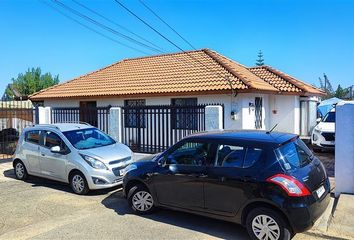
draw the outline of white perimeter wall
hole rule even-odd
[[[132,98],[122,98],[124,99],[112,98],[94,99],[94,98],[75,100],[45,100],[43,105],[53,107],[79,107],[79,101],[97,101],[97,106],[124,106],[124,100],[129,99],[146,99],[146,105],[166,105],[171,104],[171,98],[183,98],[194,97],[198,98],[198,104],[212,104],[217,103],[224,104],[224,125],[225,129],[254,129],[255,125],[255,121],[254,108],[250,107],[250,103],[255,104],[255,97],[262,97],[262,117],[262,129],[268,130],[278,123],[277,131],[281,131],[299,134],[300,122],[299,96],[283,95],[255,94],[250,93],[239,93],[236,97],[232,97],[231,94],[192,95],[188,96],[172,96]],[[231,112],[235,112],[235,118],[231,119]]]

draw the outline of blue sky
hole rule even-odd
[[[354,85],[354,1],[344,0],[329,1],[325,0],[312,1],[262,0],[235,1],[217,0],[143,0],[154,10],[197,48],[209,48],[248,66],[254,66],[258,51],[263,50],[266,64],[292,75],[311,84],[318,84],[318,78],[325,72],[335,87],[339,84],[345,86]],[[143,54],[121,46],[96,34],[61,15],[37,0],[0,0],[0,57],[0,93],[2,93],[6,85],[11,82],[11,78],[31,67],[41,67],[43,71],[59,75],[61,81],[68,80],[125,58],[142,56]],[[159,46],[167,52],[174,52],[178,50],[131,16],[112,0],[93,1],[89,0],[77,0],[80,2],[121,24]],[[138,0],[122,0],[122,2],[185,50],[191,49],[142,6]],[[152,55],[157,54],[135,45],[100,29],[90,25],[113,38],[148,52]],[[86,14],[90,14],[71,0],[66,0],[62,2]],[[115,26],[99,18],[94,18],[114,28]],[[123,30],[115,28],[123,33],[130,35]]]

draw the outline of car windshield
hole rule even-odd
[[[93,128],[89,128],[91,129],[83,129],[75,130],[64,132],[63,133],[65,136],[75,148],[82,150],[83,149],[97,148],[98,147],[110,145],[115,143],[115,141],[110,137],[106,134],[97,129]]]
[[[327,122],[334,123],[335,121],[335,112],[328,112],[323,119],[322,122]]]
[[[285,169],[287,170],[299,168],[305,166],[311,162],[313,158],[313,155],[311,151],[305,144],[301,139],[297,138],[296,140],[290,142],[283,145],[275,150],[276,155],[278,159],[282,164]]]

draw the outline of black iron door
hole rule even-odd
[[[256,97],[255,100],[255,128],[258,129],[262,129],[262,98],[260,97]]]

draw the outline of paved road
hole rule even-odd
[[[111,239],[152,239],[156,240],[163,239],[186,239],[190,240],[197,239],[248,239],[245,229],[238,225],[183,213],[166,210],[159,210],[154,214],[146,216],[137,216],[132,214],[119,188],[102,191],[96,191],[87,196],[80,196],[73,194],[67,185],[56,182],[33,177],[27,182],[15,180],[10,162],[0,162],[0,200],[1,204],[0,217],[0,239]],[[311,233],[297,235],[294,239],[322,239]]]

